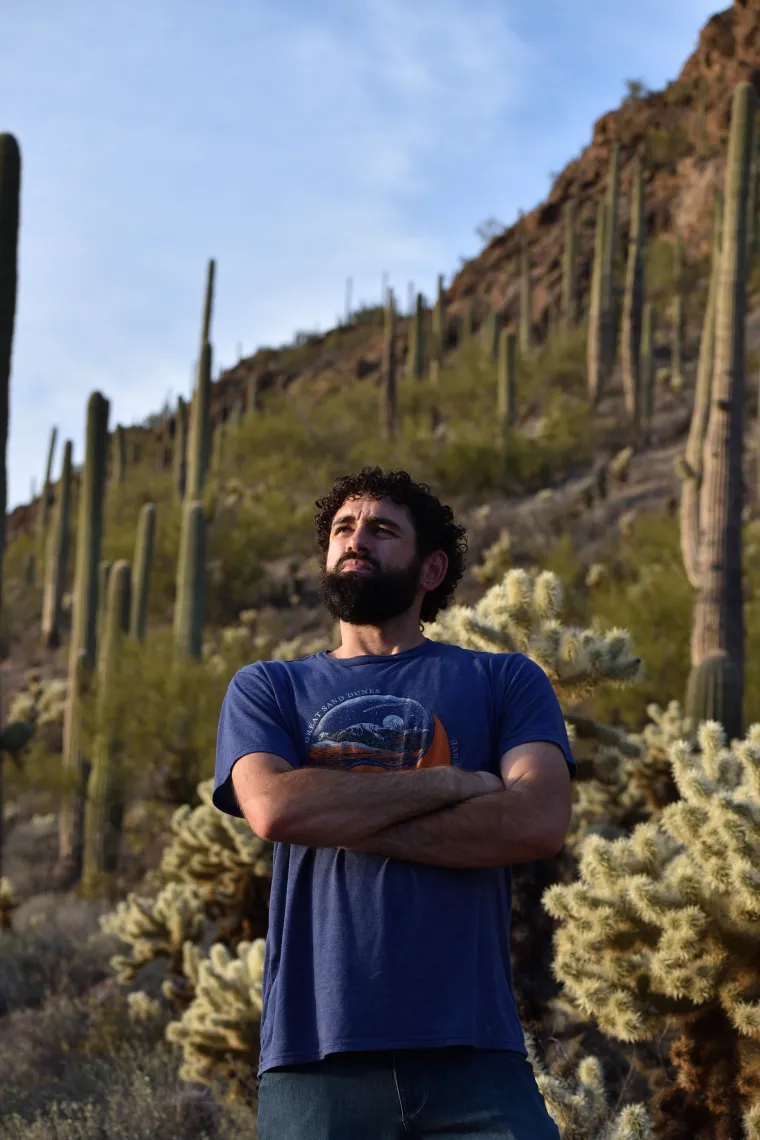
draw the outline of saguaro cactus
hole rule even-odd
[[[211,427],[210,409],[211,387],[211,370],[212,350],[208,342],[203,346],[198,373],[198,378],[192,405],[185,495],[186,499],[195,500],[202,495],[210,459]]]
[[[51,477],[54,454],[57,437],[57,427],[54,426],[51,431],[44,481],[41,495],[39,512],[37,518],[37,553],[43,579],[45,571],[45,560],[50,513],[51,499]]]
[[[756,96],[751,83],[741,83],[734,92],[726,171],[722,241],[715,321],[715,355],[712,396],[704,448],[703,505],[700,514],[699,583],[695,605],[691,645],[692,668],[687,689],[686,711],[695,724],[710,718],[721,722],[729,739],[742,736],[743,712],[744,646],[742,559],[743,455],[748,192],[753,143]]]
[[[720,268],[720,255],[722,236],[722,197],[717,194],[713,212],[712,265],[701,336],[693,410],[684,456],[677,461],[676,470],[682,480],[680,515],[680,548],[685,571],[690,583],[695,589],[699,587],[700,504],[703,469],[703,449],[710,407],[714,361],[716,301]]]
[[[614,367],[617,349],[616,331],[617,325],[617,303],[615,278],[618,224],[620,171],[619,145],[615,143],[612,149],[608,176],[606,224],[602,273],[602,291],[604,346],[603,350],[605,381],[608,379]]]
[[[109,580],[112,564],[111,560],[101,560],[98,567],[97,598],[96,641],[96,647],[100,644],[105,616]]]
[[[502,431],[506,428],[514,425],[516,417],[515,403],[517,335],[511,329],[502,329],[499,336],[499,350],[497,368],[497,417]]]
[[[183,509],[181,536],[177,570],[176,593],[173,628],[175,651],[177,659],[200,659],[202,651],[203,631],[205,607],[205,518],[202,504],[197,501],[186,503]]]
[[[532,290],[530,258],[527,251],[523,250],[521,258],[520,306],[519,325],[519,346],[521,355],[528,356],[532,348]]]
[[[637,401],[638,411],[637,420],[645,438],[648,438],[653,413],[655,369],[654,354],[654,315],[652,303],[648,302],[643,307],[640,353],[638,372],[638,392]]]
[[[156,505],[152,503],[145,503],[140,512],[133,562],[134,569],[132,585],[129,630],[130,637],[140,642],[144,641],[147,612],[148,595],[155,537],[156,515]]]
[[[578,242],[576,201],[571,199],[564,204],[564,219],[565,227],[564,238],[561,310],[563,327],[565,332],[569,332],[575,325],[578,319],[577,249]]]
[[[43,644],[49,648],[56,648],[60,643],[60,629],[62,605],[69,551],[72,453],[72,440],[67,440],[64,447],[63,463],[53,524],[48,537],[42,612],[41,632]]]
[[[393,290],[388,288],[385,318],[385,330],[381,395],[381,435],[387,441],[394,440],[397,427],[397,388],[395,334],[396,317]]]
[[[15,318],[17,280],[17,260],[21,164],[19,147],[15,137],[9,134],[0,134],[0,613],[2,609],[3,583],[3,552],[5,548],[5,524],[7,501],[7,473],[6,460],[9,412],[9,395],[12,347]],[[2,858],[3,836],[3,754],[0,752],[0,865]],[[0,729],[2,729],[2,701],[0,692]]]
[[[416,298],[416,305],[414,315],[410,323],[410,330],[408,364],[408,377],[413,380],[420,380],[424,377],[425,355],[425,332],[424,328],[425,312],[422,294],[418,292]]]
[[[603,262],[607,223],[607,208],[604,200],[599,201],[597,208],[596,228],[589,308],[587,343],[587,386],[589,398],[593,406],[597,404],[602,392],[604,369],[603,349],[604,341],[603,276]]]
[[[78,879],[81,872],[85,799],[89,767],[81,748],[81,696],[95,666],[98,572],[102,535],[107,453],[109,403],[101,393],[93,392],[88,400],[85,459],[81,478],[69,665],[69,694],[65,712],[63,742],[63,768],[66,784],[63,790],[59,819],[59,857],[55,876],[59,886],[69,886]]]
[[[496,364],[498,360],[499,344],[499,340],[501,329],[501,316],[499,312],[495,310],[490,310],[483,327],[483,347],[487,361],[491,364]]]
[[[175,420],[174,452],[173,459],[173,475],[175,499],[180,503],[184,500],[187,470],[188,414],[187,405],[183,397],[179,395]]]
[[[118,668],[120,640],[127,628],[130,605],[130,565],[125,559],[115,562],[109,580],[103,635],[98,651],[97,670],[97,726],[92,752],[92,765],[88,780],[85,816],[83,866],[83,886],[88,893],[99,885],[100,876],[115,869],[118,856],[118,847],[124,810],[126,783],[120,762],[118,734],[109,716],[109,703]]]
[[[447,321],[445,297],[443,285],[443,275],[438,275],[437,296],[432,316],[432,341],[430,355],[430,376],[432,384],[438,384],[440,372],[442,367],[447,337]]]
[[[629,240],[621,335],[622,378],[626,411],[630,421],[637,426],[640,420],[640,396],[642,389],[639,380],[644,284],[643,239],[643,186],[641,166],[637,160],[632,171]]]

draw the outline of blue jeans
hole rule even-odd
[[[549,1115],[527,1058],[517,1051],[449,1047],[369,1052],[334,1053],[319,1061],[270,1069],[261,1074],[259,1091],[258,1140],[469,1140],[561,1140],[558,1128]]]

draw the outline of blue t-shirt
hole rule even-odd
[[[509,945],[512,884],[510,868],[452,869],[330,847],[275,843],[269,920],[264,969],[259,1075],[274,1066],[315,1061],[335,1052],[462,1045],[527,1052],[513,994]],[[391,769],[447,764],[499,773],[499,758],[511,747],[531,741],[552,741],[562,749],[572,775],[575,767],[559,703],[546,673],[527,656],[473,651],[427,639],[404,653],[337,659],[322,652],[294,661],[258,661],[239,670],[231,681],[220,713],[213,801],[220,810],[241,817],[229,774],[236,760],[250,752],[274,753],[296,767],[311,765],[347,769],[361,765]]]

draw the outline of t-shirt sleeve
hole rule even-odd
[[[572,778],[576,772],[576,764],[572,753],[560,704],[547,674],[535,661],[523,654],[510,654],[508,666],[503,670],[497,696],[500,712],[498,748],[499,759],[513,746],[534,741],[549,741],[561,747]]]
[[[216,807],[228,814],[243,818],[232,784],[231,773],[234,763],[244,755],[255,752],[267,752],[279,756],[295,767],[300,765],[295,743],[279,704],[271,681],[260,663],[240,669],[231,680],[222,705],[218,726],[214,783],[212,801]]]

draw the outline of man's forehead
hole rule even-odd
[[[378,499],[367,496],[356,496],[346,500],[336,512],[335,519],[360,517],[367,518],[382,517],[391,518],[400,524],[411,521],[410,513],[406,507],[387,498]]]

